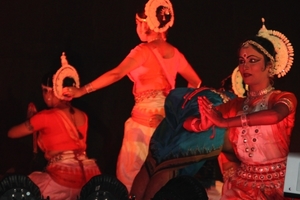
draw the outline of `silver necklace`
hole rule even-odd
[[[271,91],[274,90],[274,86],[273,88],[270,84],[267,88],[257,91],[249,91],[247,92],[247,96],[251,98],[252,100],[252,98],[256,98],[263,95],[267,94]]]
[[[243,105],[243,111],[245,112],[249,112],[249,108],[250,108],[249,104],[250,100],[257,99],[255,98],[262,97],[262,100],[260,102],[261,105],[259,106],[264,107],[265,105],[265,101],[266,95],[270,93],[270,92],[274,90],[274,86],[273,88],[270,84],[268,87],[262,90],[256,92],[252,91],[248,91],[247,93],[247,97],[244,102]]]

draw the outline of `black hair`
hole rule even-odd
[[[42,77],[42,79],[41,84],[48,87],[53,87],[53,77],[56,71],[51,71],[47,73]]]
[[[75,86],[76,83],[74,79],[70,77],[65,77],[63,81],[63,87],[70,87]]]
[[[159,6],[156,11],[156,16],[160,24],[159,27],[160,28],[164,27],[168,22],[170,22],[172,16],[171,14],[173,13],[165,13],[164,11],[165,7],[163,6]]]
[[[45,86],[52,87],[53,87],[53,76],[55,75],[56,71],[51,71],[47,73],[43,76],[41,83]],[[65,77],[63,81],[63,83],[62,87],[70,87],[75,85],[76,84],[74,79],[70,77]]]
[[[159,28],[161,28],[165,26],[169,21],[170,23],[170,21],[172,17],[172,13],[170,13],[164,12],[165,7],[163,6],[159,6],[156,10],[156,14],[157,20],[158,20],[160,24],[159,23]],[[136,13],[140,18],[145,19],[148,17],[146,16],[144,8],[145,4],[144,3],[142,7],[141,4],[138,8]]]
[[[255,36],[251,38],[249,38],[246,40],[241,44],[238,52],[240,52],[240,51],[243,46],[244,42],[251,40],[257,43],[263,47],[269,54],[275,58],[276,54],[275,48],[274,47],[272,43],[272,42],[265,38],[260,36]],[[250,44],[253,48],[264,56],[265,64],[266,65],[272,60],[267,56],[266,55],[263,51],[254,45]]]

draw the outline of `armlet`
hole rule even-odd
[[[287,98],[280,98],[275,104],[275,105],[279,103],[283,103],[284,104],[288,107],[290,112],[294,110],[294,107],[292,102]]]

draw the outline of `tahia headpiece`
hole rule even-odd
[[[273,68],[271,71],[271,75],[277,75],[278,78],[283,77],[290,69],[293,63],[294,57],[293,59],[294,53],[293,47],[290,42],[285,35],[279,32],[280,31],[270,30],[266,29],[264,22],[266,21],[262,18],[263,27],[259,31],[257,35],[258,36],[268,39],[273,44],[276,54],[275,58],[263,47],[258,43],[251,40],[244,42],[243,46],[250,44],[255,46],[263,52],[266,56],[270,58],[270,59],[273,64]],[[238,67],[234,69],[232,76],[232,84],[234,92],[240,97],[245,97],[245,89],[247,89],[247,85],[244,86],[242,77],[239,71]]]
[[[232,86],[232,88],[234,92],[238,97],[242,97],[242,98],[246,97],[244,95],[246,91],[246,84],[244,87],[243,80],[242,76],[239,70],[239,67],[236,67],[233,72],[231,76]]]
[[[294,53],[293,47],[287,37],[283,34],[278,31],[274,30],[267,30],[264,24],[265,21],[263,17],[262,19],[263,25],[261,29],[259,31],[257,35],[265,38],[272,42],[273,45],[276,53],[274,67],[274,75],[278,75],[278,78],[283,77],[290,69],[293,63],[293,59]]]
[[[174,13],[172,5],[170,1],[168,0],[150,0],[146,3],[145,8],[145,15],[148,17],[145,19],[141,19],[137,14],[136,17],[141,21],[146,21],[150,29],[160,33],[165,32],[168,28],[173,26],[174,20]],[[160,6],[164,6],[159,14],[164,18],[166,15],[170,16],[170,21],[162,27],[160,27],[160,23],[157,17],[157,10]]]
[[[65,55],[65,52],[63,52],[61,56],[61,65],[62,65],[58,71],[57,71],[53,77],[53,88],[55,96],[60,99],[65,99],[62,93],[63,86],[63,82],[66,77],[73,78],[75,82],[74,87],[75,87],[79,88],[80,86],[79,78],[78,74],[76,70],[73,66],[69,65]]]

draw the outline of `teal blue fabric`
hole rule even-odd
[[[198,155],[208,154],[213,151],[221,149],[225,132],[224,128],[213,127],[208,130],[199,133],[189,132],[183,128],[183,123],[189,116],[200,116],[198,108],[197,100],[199,96],[205,96],[212,102],[215,107],[223,103],[223,100],[219,94],[208,88],[202,90],[189,88],[177,88],[172,90],[166,98],[165,103],[165,107],[166,117],[160,124],[155,131],[151,139],[149,149],[156,162],[156,166],[167,161],[172,163],[171,165],[179,167],[179,175],[195,175],[203,165],[206,160],[199,160],[195,161],[195,157]],[[187,158],[191,157],[191,161],[185,161],[182,163],[175,161],[183,157]],[[235,98],[234,94],[230,92],[226,92],[226,95],[230,98]]]

